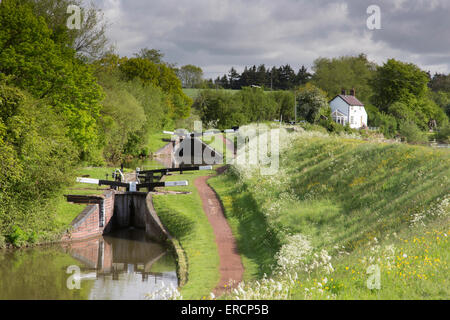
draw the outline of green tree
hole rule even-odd
[[[240,91],[236,94],[236,98],[239,99],[242,108],[240,112],[245,114],[245,118],[250,122],[256,122],[268,120],[278,119],[280,115],[279,112],[279,108],[277,103],[272,95],[267,95],[262,88],[255,88],[245,87]]]
[[[228,129],[233,126],[247,124],[248,120],[241,109],[240,101],[237,96],[223,90],[203,90],[196,99],[193,106],[199,111],[202,120],[206,125],[208,127],[219,129]]]
[[[7,110],[0,118],[0,127],[4,131],[0,135],[0,173],[0,234],[8,232],[14,224],[28,231],[32,227],[37,229],[51,226],[52,216],[52,210],[37,210],[46,206],[46,201],[64,185],[68,183],[73,168],[77,159],[73,155],[76,151],[66,134],[65,121],[58,115],[43,101],[37,101],[24,92],[16,88],[0,83],[0,110]]]
[[[326,117],[330,120],[331,112],[327,99],[325,92],[315,86],[310,84],[307,84],[298,90],[296,94],[297,104],[297,116],[309,122],[314,124],[318,123],[321,117]]]
[[[379,110],[387,112],[390,106],[396,102],[400,102],[405,104],[411,108],[411,104],[424,97],[427,93],[427,86],[429,79],[427,74],[414,64],[401,62],[394,59],[389,59],[384,65],[378,67],[374,77],[371,82],[374,92],[373,99],[373,103],[377,106]]]
[[[146,59],[155,64],[160,64],[164,63],[163,59],[165,54],[160,51],[161,50],[144,48],[134,55],[138,58]]]
[[[51,105],[56,113],[63,115],[67,122],[68,128],[68,135],[77,146],[81,155],[87,156],[89,150],[96,145],[97,131],[96,123],[99,115],[102,93],[93,76],[91,67],[76,58],[74,50],[62,44],[55,43],[51,38],[52,32],[47,26],[43,18],[37,18],[33,13],[29,5],[23,5],[11,0],[5,0],[0,3],[0,74],[8,76],[8,82],[31,93],[35,98],[44,99]]]
[[[294,121],[295,117],[294,107],[295,101],[295,94],[291,91],[275,91],[266,94],[271,95],[278,105],[277,118],[283,119],[283,121]]]
[[[310,81],[312,77],[312,74],[308,72],[308,70],[303,64],[302,66],[297,74],[296,79],[296,85],[300,85],[300,86],[304,85]]]
[[[158,85],[159,83],[160,72],[158,66],[154,63],[149,60],[142,58],[129,58],[131,59],[124,58],[119,68],[124,78],[124,80],[129,81],[139,78],[143,83],[148,84]]]
[[[186,88],[197,88],[202,84],[203,76],[203,70],[199,67],[192,65],[186,65],[177,70],[177,74],[182,83],[183,87]]]
[[[441,74],[436,73],[432,78],[429,84],[429,87],[435,92],[443,91],[442,92],[450,93],[450,73],[449,75]]]
[[[399,132],[402,137],[406,140],[406,142],[413,144],[421,144],[425,143],[429,140],[428,139],[425,133],[420,130],[420,129],[414,122],[410,121],[402,121],[400,124],[399,128]]]
[[[30,5],[35,15],[44,18],[47,24],[52,31],[52,40],[58,43],[63,43],[69,46],[79,54],[91,59],[98,59],[107,52],[109,40],[106,36],[107,24],[104,18],[102,11],[91,2],[88,7],[84,6],[82,0],[19,0],[23,3]],[[67,25],[67,21],[71,14],[67,12],[69,5],[75,5],[79,7],[81,11],[81,21],[80,28],[68,29]]]
[[[414,122],[418,126],[424,130],[428,128],[428,124],[431,120],[435,120],[440,124],[448,118],[442,109],[432,99],[428,85],[429,78],[428,74],[415,65],[410,63],[404,63],[390,58],[383,66],[378,67],[375,76],[371,82],[374,90],[373,103],[382,111],[393,115],[398,119],[402,119]]]
[[[363,103],[367,104],[373,92],[369,82],[373,76],[375,71],[375,64],[367,60],[367,55],[361,54],[358,56],[346,56],[332,59],[322,58],[315,60],[313,68],[314,74],[312,77],[312,84],[325,91],[330,98],[340,94],[343,88],[347,89],[356,88],[358,97]]]
[[[147,59],[139,58],[123,58],[119,68],[125,80],[130,81],[136,79],[141,80],[143,85],[151,85],[159,87],[168,95],[166,100],[169,112],[169,116],[173,119],[184,118],[188,117],[190,113],[190,108],[192,104],[192,100],[183,93],[181,82],[172,68],[171,68],[165,64],[156,64]]]

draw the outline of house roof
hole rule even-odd
[[[345,101],[348,105],[353,106],[363,106],[365,105],[354,96],[350,95],[338,95],[330,101],[330,102],[334,100],[338,97],[339,97]]]

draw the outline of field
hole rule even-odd
[[[386,144],[359,140],[352,137],[332,137],[322,133],[300,132],[282,135],[281,169],[276,176],[262,176],[257,167],[234,167],[225,175],[211,179],[210,184],[220,196],[243,257],[247,280],[230,298],[255,299],[446,299],[450,297],[448,276],[449,248],[447,235],[450,230],[449,211],[450,189],[448,181],[450,170],[450,151],[398,144]]]
[[[183,92],[192,99],[195,100],[200,92],[208,89],[183,89]],[[235,94],[236,93],[240,91],[240,90],[221,89],[220,89],[218,90],[221,90]],[[216,90],[214,89],[209,89],[212,90]]]

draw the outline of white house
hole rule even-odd
[[[359,129],[367,126],[368,120],[368,116],[363,103],[359,101],[356,97],[356,91],[357,90],[353,89],[350,91],[350,95],[347,95],[345,90],[343,90],[341,95],[336,96],[335,98],[330,101],[330,105],[332,113],[332,119],[336,122],[343,125],[349,124],[351,128],[355,129]]]

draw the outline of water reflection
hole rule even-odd
[[[47,299],[54,300],[67,299],[114,300],[137,300],[146,299],[148,294],[153,294],[155,299],[159,299],[163,296],[159,293],[163,288],[171,285],[177,287],[176,265],[174,259],[167,249],[158,244],[151,242],[147,239],[144,231],[135,229],[121,231],[104,237],[62,246],[0,252],[0,299]],[[71,290],[67,288],[67,280],[71,274],[66,274],[67,268],[72,265],[77,265],[81,271],[81,290]]]

